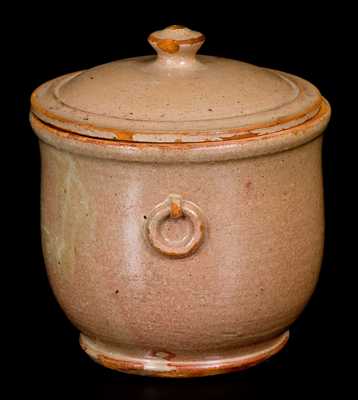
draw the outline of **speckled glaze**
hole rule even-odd
[[[330,107],[311,84],[287,74],[301,88],[290,86],[275,73],[234,61],[194,55],[204,39],[200,33],[175,26],[152,34],[148,39],[159,54],[157,58],[139,58],[121,61],[46,83],[34,92],[30,122],[40,139],[42,166],[42,228],[43,250],[50,283],[64,312],[81,333],[81,346],[92,358],[106,367],[130,373],[171,377],[200,376],[239,370],[261,362],[279,351],[287,343],[289,326],[300,314],[314,290],[319,274],[323,249],[324,219],[321,164],[321,135],[329,120]],[[128,69],[138,79],[138,62],[144,87],[157,87],[158,97],[150,104],[138,81],[127,103],[111,83]],[[182,91],[172,92],[170,106],[166,106],[168,82],[181,80]],[[205,88],[209,97],[192,99],[192,92]],[[229,106],[237,90],[240,94],[240,111],[236,105]],[[59,95],[57,84],[64,79],[69,83]],[[169,107],[170,118],[159,119],[165,107]],[[128,118],[121,112],[132,112],[143,119]],[[58,101],[66,95],[66,102],[73,106],[71,119],[68,105]],[[109,85],[112,89],[106,98],[101,95]],[[50,89],[58,92],[56,96],[50,96]],[[222,73],[227,68],[235,75]],[[247,77],[240,80],[240,71]],[[277,92],[270,96],[273,86]]]

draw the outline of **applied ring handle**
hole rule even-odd
[[[188,256],[192,254],[199,248],[203,241],[205,234],[205,226],[204,219],[202,212],[198,206],[191,202],[183,199],[181,195],[171,194],[164,202],[157,205],[151,212],[147,218],[146,227],[146,234],[151,245],[158,251],[166,256],[180,258]],[[170,240],[164,237],[161,231],[162,223],[169,219],[178,219],[180,218],[188,218],[191,224],[191,228],[189,233],[179,240]]]

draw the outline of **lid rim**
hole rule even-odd
[[[319,112],[322,102],[322,97],[317,88],[301,78],[283,72],[267,69],[290,80],[294,79],[300,90],[298,97],[303,95],[302,85],[307,84],[316,90],[318,95],[316,101],[307,107],[293,114],[284,115],[283,117],[267,118],[264,123],[260,122],[235,127],[198,129],[189,127],[199,121],[182,121],[180,124],[182,129],[165,129],[171,122],[178,125],[178,121],[148,121],[152,123],[161,124],[154,129],[142,129],[138,128],[130,129],[108,126],[93,125],[88,121],[92,113],[96,118],[98,114],[77,109],[62,103],[56,95],[56,90],[63,82],[80,75],[83,71],[67,74],[47,82],[40,86],[31,95],[31,110],[40,120],[57,127],[75,133],[97,138],[120,140],[129,140],[141,142],[194,142],[217,141],[236,139],[240,136],[259,133],[263,134],[277,132],[296,126],[312,118]],[[199,122],[212,124],[230,120],[244,119],[247,116],[212,119]],[[42,104],[39,98],[41,91],[52,98],[52,106],[46,107]],[[72,109],[72,118],[66,118],[62,109],[62,115],[53,111],[59,108],[59,103],[61,108]],[[258,113],[262,119],[271,113],[273,109]],[[125,121],[122,118],[107,116],[103,118],[107,120]],[[297,98],[286,104],[288,108]],[[142,121],[136,120],[128,120],[132,123]],[[250,114],[249,117],[256,114]]]
[[[223,141],[235,139],[249,135],[256,136],[262,134],[280,132],[300,125],[314,118],[319,113],[323,100],[322,96],[312,109],[295,115],[288,119],[265,125],[253,125],[245,127],[218,130],[172,131],[150,130],[142,131],[138,130],[132,131],[106,127],[100,127],[69,120],[63,118],[49,112],[45,109],[41,109],[38,105],[31,107],[31,112],[45,123],[70,132],[89,137],[117,140],[127,140],[146,143],[151,142],[161,142],[168,143],[181,141],[187,142]],[[157,138],[153,141],[147,140],[154,136]],[[158,140],[160,135],[163,140]],[[178,140],[184,138],[188,140],[180,140]]]
[[[66,131],[44,123],[30,112],[30,122],[36,134],[42,142],[60,149],[71,152],[98,158],[106,158],[130,161],[147,162],[179,162],[183,161],[194,162],[221,161],[261,156],[289,150],[305,144],[322,135],[330,119],[331,109],[327,100],[323,98],[321,109],[315,117],[305,123],[283,131],[254,137],[247,137],[234,140],[218,142],[184,143],[143,143],[128,141],[120,141],[89,137]]]

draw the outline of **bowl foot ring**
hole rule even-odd
[[[80,343],[83,350],[96,362],[108,368],[126,373],[162,377],[195,377],[213,375],[237,371],[251,367],[264,361],[280,351],[287,343],[289,336],[288,330],[277,337],[264,342],[249,346],[245,348],[240,348],[237,355],[231,353],[229,357],[206,357],[201,360],[189,361],[191,360],[176,360],[174,355],[168,352],[160,351],[140,357],[132,356],[111,348],[88,337],[83,334],[80,335]]]

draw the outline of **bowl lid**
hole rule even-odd
[[[276,132],[301,124],[318,113],[323,99],[316,87],[304,80],[292,75],[230,59],[195,54],[206,39],[202,34],[181,26],[174,25],[150,35],[148,40],[158,55],[125,59],[98,66],[87,70],[69,74],[47,82],[34,91],[32,98],[32,112],[44,122],[69,131],[92,137],[143,142],[194,142],[227,140]]]

